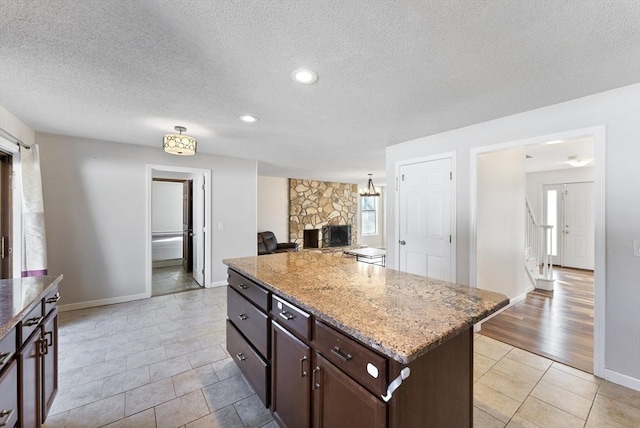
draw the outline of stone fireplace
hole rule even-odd
[[[290,191],[289,197],[290,207],[290,242],[294,242],[305,248],[313,248],[313,242],[317,241],[319,246],[323,246],[324,235],[323,226],[350,226],[349,245],[357,245],[358,230],[357,225],[357,184],[329,182],[299,179],[289,179]],[[306,232],[307,237],[305,241],[305,231],[317,230],[317,232]]]

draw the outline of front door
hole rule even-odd
[[[399,270],[446,281],[450,281],[452,277],[451,237],[452,229],[452,158],[445,158],[436,160],[403,165],[399,169]]]
[[[566,267],[594,270],[594,187],[593,182],[585,182],[583,183],[575,183],[565,184],[564,197],[564,211],[563,234],[564,238],[563,253],[563,265]]]

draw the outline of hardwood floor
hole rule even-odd
[[[593,298],[594,292],[593,271],[554,267],[555,291],[534,290],[522,301],[482,324],[481,334],[593,374]]]

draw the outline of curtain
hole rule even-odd
[[[43,201],[39,154],[39,148],[34,143],[29,150],[21,148],[21,158],[22,212],[23,250],[22,277],[47,275],[47,259]]]

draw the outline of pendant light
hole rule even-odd
[[[168,134],[163,137],[163,147],[164,151],[171,154],[187,156],[194,155],[196,154],[197,143],[195,139],[186,135],[182,135],[182,132],[186,132],[186,128],[182,126],[175,126],[174,129],[180,133],[178,134]]]
[[[380,194],[376,189],[373,183],[372,178],[372,173],[368,173],[369,177],[367,186],[366,190],[361,192],[360,195],[363,197],[375,197],[380,196]]]

